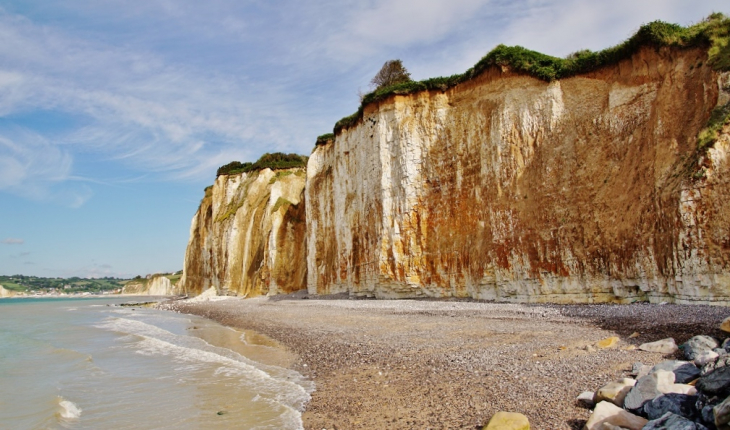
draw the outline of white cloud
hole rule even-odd
[[[15,238],[5,238],[7,239],[3,239],[0,243],[10,245],[20,245],[24,244],[25,241],[23,239]]]

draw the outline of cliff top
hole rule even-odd
[[[643,47],[674,47],[681,48],[706,47],[708,51],[707,64],[719,71],[730,71],[730,18],[720,13],[714,13],[700,23],[686,27],[661,21],[656,21],[644,25],[631,37],[622,43],[598,52],[587,50],[578,51],[565,58],[554,57],[518,46],[506,46],[500,44],[464,73],[455,75],[401,83],[376,90],[364,96],[357,112],[338,121],[334,127],[334,135],[338,134],[344,129],[354,126],[362,119],[365,106],[384,100],[393,95],[405,95],[423,91],[435,90],[444,91],[459,84],[475,78],[491,67],[507,67],[514,72],[531,76],[549,82],[555,80],[588,73],[631,57]],[[317,145],[323,144],[335,137],[331,135],[322,135],[317,140]]]
[[[216,177],[223,175],[232,175],[262,170],[268,168],[275,170],[288,169],[300,167],[306,167],[308,157],[296,154],[286,154],[279,152],[275,153],[266,153],[260,157],[255,163],[247,162],[242,162],[234,161],[225,165],[220,167],[217,171]]]

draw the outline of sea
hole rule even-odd
[[[148,300],[148,298],[18,298],[0,299],[0,429],[302,429],[301,412],[315,387],[312,382],[290,368],[293,358],[271,340],[255,333],[228,328],[203,318],[140,306],[118,306],[123,303]]]

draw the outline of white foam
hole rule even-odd
[[[82,409],[72,402],[64,399],[64,398],[60,396],[58,397],[59,401],[58,404],[60,409],[58,414],[62,419],[69,420],[73,420],[78,419],[81,415]]]
[[[137,320],[111,317],[96,327],[141,337],[141,341],[132,345],[142,355],[162,355],[169,356],[187,367],[202,368],[207,365],[218,365],[213,374],[235,377],[243,384],[248,385],[255,392],[260,393],[263,397],[296,411],[302,410],[314,388],[314,384],[295,371],[275,366],[270,366],[257,362],[228,349],[214,346],[197,337],[178,335],[148,323]]]

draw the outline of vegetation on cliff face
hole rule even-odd
[[[225,165],[220,167],[217,171],[216,177],[223,175],[232,175],[262,170],[268,168],[273,170],[294,168],[299,167],[306,167],[307,157],[296,154],[286,154],[278,152],[276,153],[267,153],[263,155],[255,163],[234,161]]]
[[[339,134],[342,130],[356,125],[362,118],[365,105],[384,100],[393,95],[404,95],[424,91],[443,91],[474,78],[491,67],[506,67],[514,72],[521,73],[549,82],[554,80],[591,72],[603,67],[617,63],[632,56],[643,47],[670,47],[687,48],[703,46],[708,48],[708,65],[719,71],[730,71],[730,18],[720,13],[716,13],[699,23],[688,27],[657,21],[642,26],[635,35],[619,45],[597,52],[583,50],[570,55],[565,59],[550,56],[518,46],[499,45],[463,74],[457,74],[447,77],[438,77],[425,80],[404,82],[380,88],[364,96],[357,112],[338,121],[334,128],[334,135]]]

